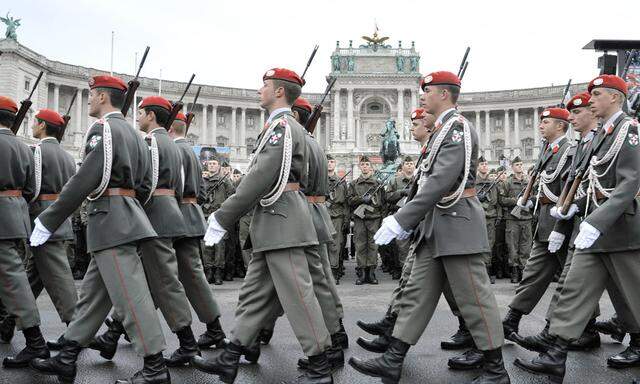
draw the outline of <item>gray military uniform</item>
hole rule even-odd
[[[340,254],[344,244],[344,225],[349,225],[348,220],[348,216],[349,207],[347,203],[347,184],[344,179],[338,186],[337,184],[341,179],[335,174],[328,177],[328,185],[331,192],[327,204],[333,226],[336,232],[333,237],[333,241],[327,245],[331,267],[335,269],[339,268],[340,262]]]
[[[365,208],[363,217],[358,217],[357,212],[352,215],[354,226],[353,231],[356,254],[357,266],[362,268],[377,267],[377,246],[372,238],[378,229],[379,229],[383,213],[384,197],[384,188],[379,188],[375,196],[370,196],[372,199],[370,203],[365,203],[363,200],[364,195],[369,191],[374,191],[380,183],[373,174],[367,177],[362,175],[349,184],[348,189],[348,200],[352,213],[364,204]]]
[[[516,206],[520,194],[525,188],[528,182],[528,178],[517,179],[512,173],[504,183],[500,183],[498,201],[501,207],[504,208],[505,232],[505,241],[508,253],[508,262],[510,267],[516,267],[523,268],[531,252],[532,240],[532,213],[520,209],[517,217],[511,213]]]
[[[123,324],[138,354],[144,356],[157,354],[165,348],[165,341],[149,290],[142,264],[137,252],[137,244],[140,240],[154,238],[156,234],[141,205],[149,195],[151,184],[151,171],[148,147],[119,112],[112,112],[107,114],[90,128],[87,136],[85,157],[79,170],[69,181],[56,202],[37,217],[49,231],[56,231],[65,221],[101,183],[101,173],[106,159],[112,158],[111,169],[106,186],[113,194],[105,193],[88,203],[87,250],[93,255],[83,281],[75,313],[64,337],[86,347],[103,323],[113,305],[115,311],[124,317]],[[111,137],[111,145],[106,152],[105,135],[107,122]],[[136,197],[123,196],[122,191],[132,191]]]
[[[456,302],[479,350],[491,350],[501,347],[503,343],[503,334],[496,300],[490,288],[489,278],[483,260],[483,253],[489,252],[484,213],[481,204],[474,194],[475,178],[478,154],[478,139],[476,131],[468,124],[470,129],[464,130],[463,117],[451,109],[443,118],[443,130],[452,122],[449,132],[437,131],[431,136],[427,156],[433,151],[431,164],[421,168],[421,173],[417,194],[393,216],[404,230],[414,230],[415,257],[410,276],[397,305],[399,312],[392,336],[410,344],[416,344],[431,318],[448,280]],[[457,201],[439,204],[442,199],[458,190],[462,183],[464,190]],[[440,148],[434,148],[433,143],[440,134],[444,136]],[[468,175],[464,173],[467,154],[469,163]]]

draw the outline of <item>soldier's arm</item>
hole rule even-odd
[[[362,201],[362,196],[359,196],[356,190],[355,185],[355,181],[348,186],[347,199],[347,201],[349,205],[352,209],[354,209],[361,204],[362,204],[363,200]]]
[[[415,197],[397,212],[394,216],[403,229],[408,230],[415,228],[418,224],[425,216],[427,212],[431,209],[446,195],[454,188],[464,169],[465,148],[464,143],[464,139],[455,143],[451,137],[454,130],[453,128],[447,137],[443,142],[437,155],[430,174],[422,182],[422,187]],[[466,179],[461,181],[466,184]]]
[[[338,204],[346,202],[347,196],[347,187],[345,183],[342,184],[336,187],[335,192],[335,198],[333,202],[334,204]]]
[[[233,184],[228,178],[225,182],[225,193],[227,197],[228,197],[234,194],[236,189]]]
[[[149,150],[145,139],[144,142],[144,147],[145,149],[144,154],[146,155],[141,161],[144,167],[144,175],[142,181],[136,190],[136,197],[142,206],[148,200],[151,193],[153,174],[151,155],[151,151]]]
[[[184,191],[184,186],[186,182],[186,174],[185,163],[182,157],[181,149],[176,148],[178,156],[177,155],[179,173],[176,191],[176,199],[179,204],[183,197]]]
[[[76,210],[89,195],[94,190],[99,186],[102,179],[102,173],[104,161],[104,151],[102,141],[102,125],[98,125],[93,127],[85,145],[86,156],[81,166],[76,174],[70,178],[68,182],[63,188],[57,200],[42,213],[38,217],[42,224],[52,233]],[[96,143],[92,147],[91,143]]]
[[[489,206],[495,206],[498,204],[498,200],[499,192],[497,186],[497,185],[493,187],[488,196],[488,200],[487,201]]]
[[[392,179],[388,185],[385,195],[386,201],[392,204],[395,204],[402,199],[402,190],[398,188],[398,186],[397,179]]]
[[[232,230],[235,223],[245,214],[255,207],[259,202],[259,200],[269,192],[277,181],[280,170],[283,155],[284,145],[284,137],[285,133],[283,128],[280,126],[274,129],[274,134],[281,133],[282,136],[275,143],[270,138],[266,145],[262,148],[261,152],[256,154],[258,157],[247,175],[243,178],[236,191],[231,197],[227,199],[215,213],[215,218],[218,223],[228,231]],[[296,151],[295,146],[291,151]],[[303,141],[300,145],[306,145]],[[288,127],[285,129],[292,129],[292,127]]]
[[[511,196],[511,186],[509,182],[502,183],[502,187],[498,197],[499,204],[504,207],[511,208],[515,206],[517,202],[517,196]]]
[[[638,130],[637,126],[632,124],[629,129],[629,134],[623,139],[625,140],[620,150],[615,167],[615,175],[616,185],[609,198],[601,205],[588,215],[585,221],[592,225],[602,233],[606,233],[622,214],[623,215],[627,210],[635,208],[633,202],[640,189],[640,152],[637,145],[631,145],[629,135],[638,134]],[[633,210],[629,213],[639,214]]]
[[[27,174],[26,183],[22,190],[23,196],[26,201],[29,202],[33,199],[35,192],[35,164],[34,155],[32,150],[28,150],[28,169]]]

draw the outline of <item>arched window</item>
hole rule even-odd
[[[497,139],[492,142],[493,158],[495,159],[499,159],[504,153],[504,140],[500,139]]]
[[[372,102],[368,104],[367,103],[366,113],[369,114],[380,114],[384,112],[383,105],[379,102]]]

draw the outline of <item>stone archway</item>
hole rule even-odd
[[[365,95],[355,108],[356,114],[355,118],[356,122],[355,131],[356,129],[356,147],[369,152],[376,152],[380,149],[381,141],[380,135],[383,131],[385,123],[389,117],[393,116],[392,103],[386,95],[376,94]]]

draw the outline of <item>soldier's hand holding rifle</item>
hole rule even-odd
[[[517,206],[528,211],[534,206],[533,201],[529,200],[524,201],[523,197],[520,197],[517,201]]]
[[[568,220],[572,218],[578,211],[578,206],[575,204],[571,204],[566,214],[562,214],[562,207],[560,207],[560,209],[556,206],[552,207],[550,213],[551,216],[559,220]]]

